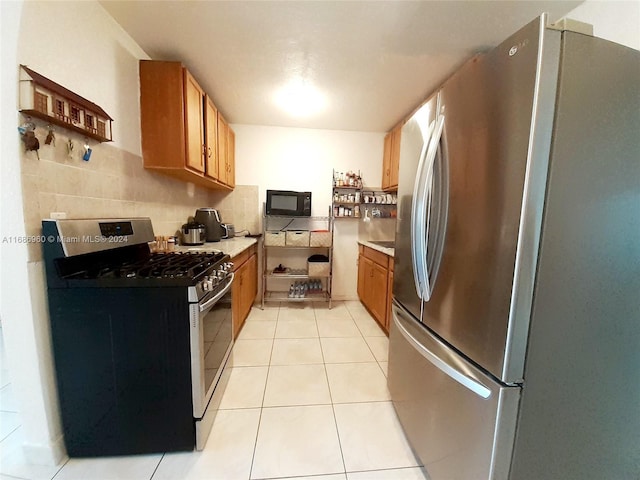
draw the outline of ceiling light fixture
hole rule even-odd
[[[288,83],[274,94],[274,103],[294,117],[308,117],[318,113],[325,109],[327,105],[327,100],[325,95],[315,87],[302,79],[298,79]]]

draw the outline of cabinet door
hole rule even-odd
[[[388,273],[387,269],[371,261],[371,266],[369,280],[367,287],[370,302],[369,305],[371,312],[380,324],[384,327],[387,307],[387,289]]]
[[[218,163],[218,152],[217,148],[218,140],[217,141],[218,130],[217,126],[218,122],[217,118],[218,114],[216,107],[208,96],[206,96],[205,107],[205,127],[206,137],[205,139],[206,149],[205,174],[210,177],[216,180],[219,178]]]
[[[232,286],[232,311],[233,335],[235,340],[241,328],[243,319],[242,313],[243,301],[242,293],[243,293],[244,278],[246,270],[244,265],[235,271],[235,277]]]
[[[387,133],[384,139],[383,163],[382,180],[382,188],[386,189],[389,187],[391,179],[391,162],[393,135],[393,130],[392,132]]]
[[[385,323],[384,326],[388,334],[389,330],[392,316],[392,308],[393,284],[394,274],[393,270],[390,270],[388,275],[387,294],[387,303]]]
[[[247,285],[246,314],[247,316],[250,312],[254,302],[257,295],[257,274],[258,270],[257,263],[257,255],[253,254],[248,262],[247,279]]]
[[[357,290],[358,296],[362,302],[366,304],[366,279],[368,276],[368,271],[367,264],[371,264],[372,262],[362,255],[360,255],[358,261],[358,277]]]
[[[204,139],[204,112],[203,108],[204,92],[189,72],[184,68],[185,84],[184,98],[185,106],[186,153],[186,167],[201,173],[205,172],[204,153],[205,148]]]
[[[389,172],[389,188],[397,188],[398,184],[399,169],[400,147],[402,124],[401,124],[396,127],[392,131],[390,159]]]
[[[226,184],[231,187],[235,187],[235,132],[228,125],[227,162],[227,180]]]
[[[228,124],[218,111],[218,136],[217,134],[218,142],[218,177],[221,182],[227,184],[228,160]]]
[[[170,169],[184,169],[186,164],[185,132],[184,85],[185,80],[184,69],[179,62],[162,62],[146,60],[141,60],[139,65],[140,71],[140,106],[142,154],[145,168],[157,168],[163,171]]]

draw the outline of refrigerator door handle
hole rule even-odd
[[[401,313],[394,304],[393,311],[393,317],[394,323],[398,330],[413,347],[428,361],[448,376],[472,392],[485,399],[491,396],[491,390],[476,380],[467,375],[457,366],[452,362],[437,355],[430,350],[413,336],[403,324],[404,320],[400,319]]]
[[[423,292],[424,290],[423,285],[428,282],[426,275],[426,270],[423,263],[419,261],[420,257],[416,239],[424,237],[426,210],[425,197],[421,194],[425,189],[424,179],[425,161],[435,125],[435,121],[429,125],[425,137],[423,147],[421,151],[413,190],[411,216],[411,247],[414,282],[417,294],[420,299],[424,301]]]
[[[431,198],[433,183],[434,164],[444,127],[445,116],[441,113],[436,121],[433,134],[430,139],[426,153],[421,160],[421,170],[414,189],[414,204],[418,206],[412,212],[412,253],[414,264],[414,276],[418,276],[417,288],[419,297],[424,301],[429,301],[433,287],[430,282],[427,258],[428,235],[432,203]]]

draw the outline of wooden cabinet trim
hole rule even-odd
[[[236,338],[251,310],[253,304],[257,295],[257,256],[254,249],[250,247],[232,258],[234,266],[233,270],[236,275],[232,287],[232,318],[234,338]]]
[[[368,247],[364,247],[364,256],[368,258],[385,268],[388,268],[388,262],[389,256],[385,254],[374,249]]]
[[[234,272],[238,270],[249,258],[250,254],[248,249],[247,249],[235,256],[231,259],[232,263],[234,264],[233,269]]]
[[[218,126],[217,117],[218,111],[215,105],[209,96],[205,94],[205,107],[204,111],[205,133],[205,147],[206,145],[205,158],[206,166],[205,171],[205,175],[217,181],[219,177],[218,162],[218,151],[217,147],[218,143]]]
[[[183,98],[185,114],[185,128],[186,158],[185,167],[189,168],[201,173],[205,173],[204,112],[204,92],[195,79],[186,68],[183,68],[184,81]]]

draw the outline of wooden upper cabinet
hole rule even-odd
[[[231,190],[226,175],[224,181],[220,181],[219,154],[220,133],[218,127],[218,111],[212,101],[203,90],[196,80],[180,62],[170,62],[147,60],[140,60],[140,94],[143,167],[209,188]],[[227,133],[225,129],[224,136],[225,152]]]
[[[383,163],[382,180],[382,188],[384,189],[388,188],[390,184],[391,172],[391,162],[392,140],[392,132],[388,132],[384,139]]]
[[[220,112],[218,112],[217,122],[218,134],[218,169],[219,173],[218,178],[222,183],[227,184],[228,168],[228,124]]]
[[[402,124],[399,124],[386,134],[384,141],[383,163],[382,182],[382,186],[383,190],[396,191],[398,186],[400,147]]]
[[[235,132],[229,126],[227,122],[222,115],[218,111],[218,159],[219,181],[232,188],[235,186]]]
[[[235,133],[232,128],[228,125],[227,145],[228,169],[227,183],[231,188],[235,187]]]
[[[214,104],[208,96],[206,96],[205,104],[206,144],[205,160],[206,166],[205,172],[207,176],[216,180],[219,178],[218,149],[218,118],[217,120],[218,112]]]
[[[203,109],[205,93],[190,73],[184,68],[184,93],[185,115],[186,145],[186,166],[201,173],[205,173],[204,153],[205,155],[204,126],[205,118]]]
[[[391,153],[390,178],[390,189],[397,190],[398,186],[399,170],[400,150],[402,123],[394,128],[392,132]]]

